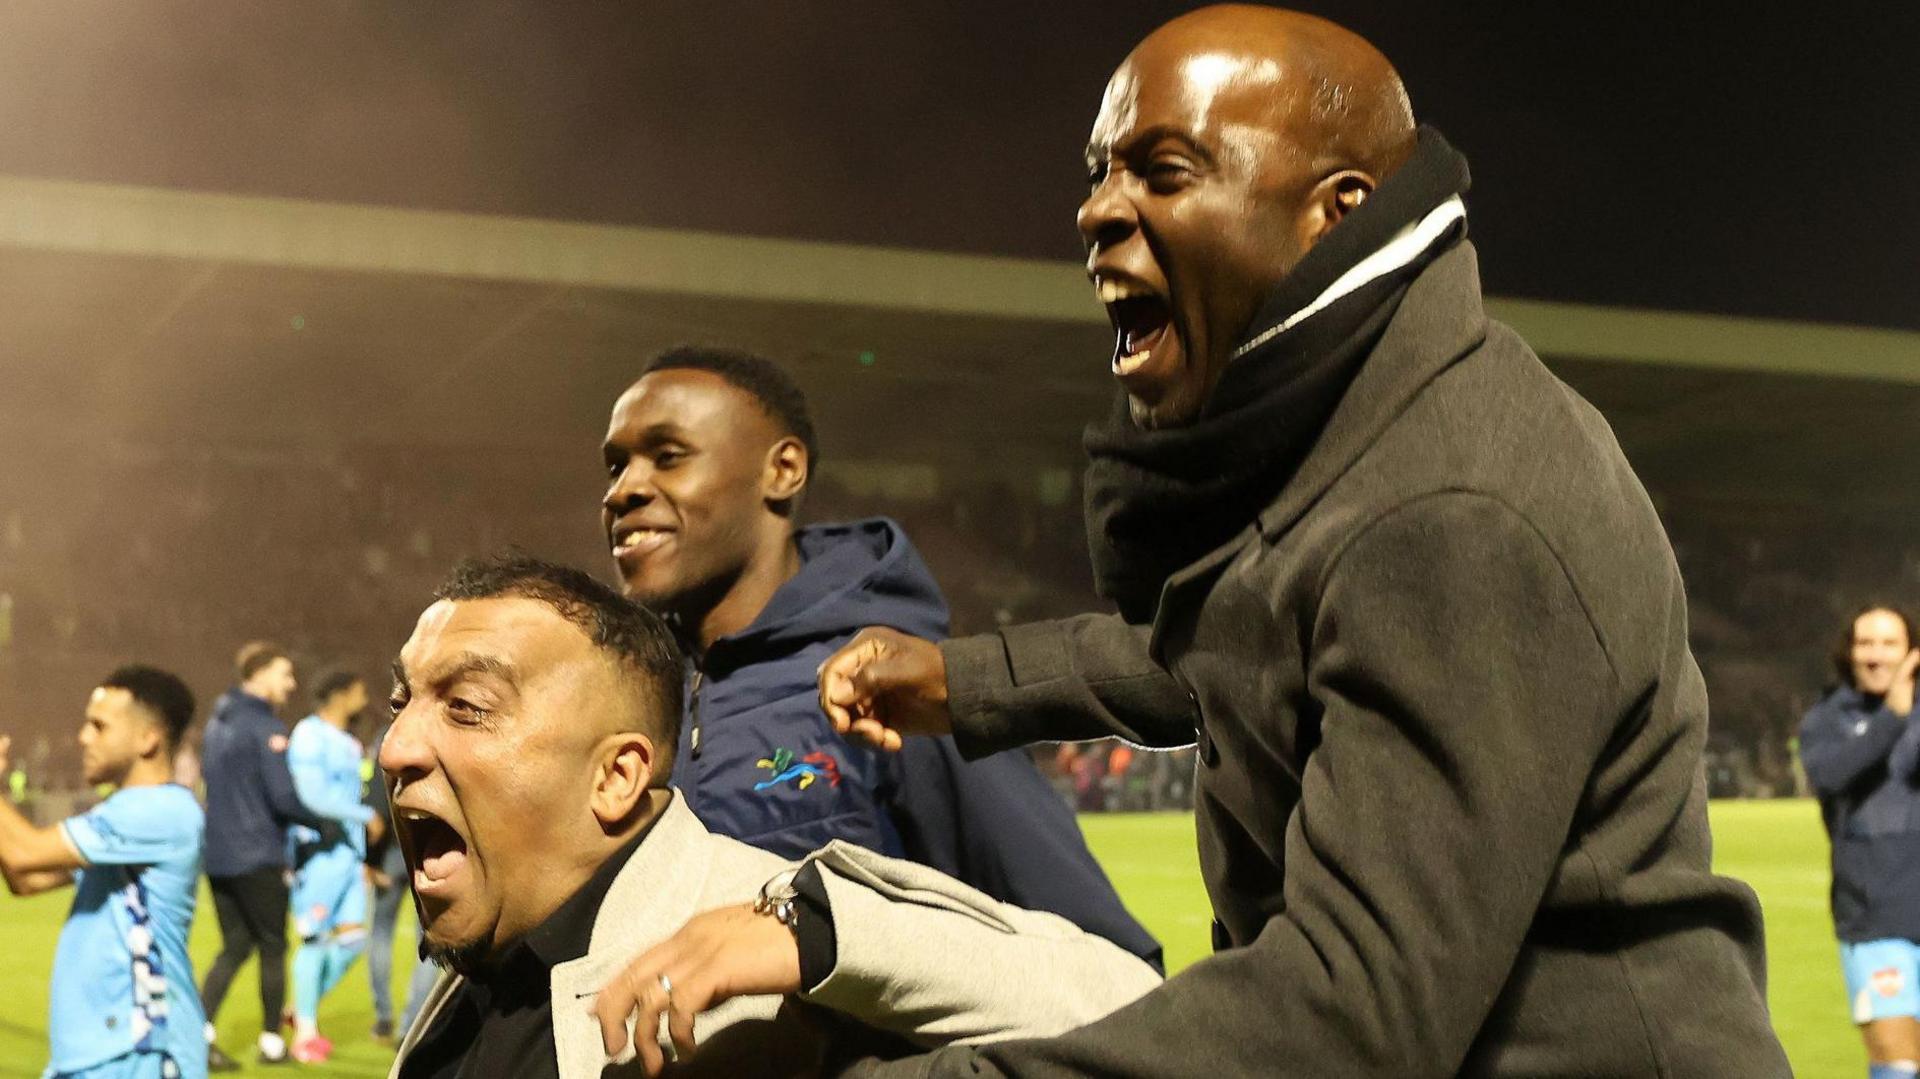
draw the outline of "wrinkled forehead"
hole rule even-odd
[[[1090,141],[1090,149],[1100,153],[1143,132],[1167,128],[1213,144],[1247,131],[1275,133],[1286,129],[1297,96],[1290,91],[1287,69],[1275,58],[1222,47],[1175,52],[1142,48],[1124,62],[1108,83]]]
[[[398,658],[409,680],[432,679],[457,666],[471,666],[481,660],[493,676],[512,683],[517,690],[535,686],[554,673],[594,659],[594,647],[584,633],[544,602],[521,597],[499,597],[482,599],[437,601],[423,612]]]

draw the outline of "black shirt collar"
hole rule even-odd
[[[530,961],[545,970],[585,955],[588,951],[597,915],[616,878],[658,820],[658,816],[607,859],[581,887],[548,917],[504,951],[500,959],[480,980],[491,982],[503,974],[514,978],[525,969],[524,964]]]

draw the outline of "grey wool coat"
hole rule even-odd
[[[761,995],[733,998],[695,1018],[698,1053],[668,1070],[674,1076],[779,1077],[830,1073],[841,1059],[944,1045],[1059,1033],[1108,1013],[1159,984],[1159,977],[1145,961],[1055,915],[1013,908],[932,869],[836,841],[805,859],[819,862],[836,931],[836,966],[822,984],[794,997]],[[609,1064],[590,1007],[598,989],[644,951],[666,939],[701,911],[753,901],[766,881],[801,864],[707,831],[677,794],[614,880],[597,914],[587,955],[553,967],[549,984],[558,1072],[562,1079],[612,1079],[645,1074],[629,1050],[620,1063]],[[409,1056],[462,984],[458,976],[443,972],[403,1040],[389,1075],[399,1079]],[[663,1017],[659,1044],[670,1046]]]
[[[1154,747],[1198,742],[1197,835],[1220,951],[1118,1013],[1062,1038],[942,1052],[872,1069],[881,1075],[1160,1076],[1779,1076],[1789,1071],[1765,1011],[1761,911],[1747,886],[1712,874],[1702,761],[1708,701],[1689,647],[1683,582],[1655,511],[1600,415],[1546,369],[1512,330],[1484,316],[1474,248],[1463,241],[1422,270],[1302,466],[1244,532],[1167,581],[1151,628],[1099,615],[1017,627],[943,645],[957,739],[970,755],[1036,740],[1117,736]]]

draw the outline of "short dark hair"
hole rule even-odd
[[[511,597],[541,601],[575,626],[635,679],[641,710],[652,715],[656,757],[653,784],[663,788],[670,775],[681,724],[685,673],[683,657],[668,626],[658,615],[583,572],[516,552],[508,552],[485,558],[464,560],[456,565],[434,594],[438,600],[459,601]]]
[[[819,455],[816,434],[804,393],[788,372],[773,360],[745,351],[705,346],[686,345],[674,348],[655,356],[642,367],[634,381],[661,370],[684,369],[710,372],[755,399],[764,412],[783,429],[783,433],[797,438],[806,449],[810,465],[818,465]]]
[[[192,720],[195,709],[195,698],[184,682],[171,673],[147,665],[131,664],[117,668],[99,683],[104,688],[126,689],[136,703],[158,720],[164,730],[169,747],[178,748]]]
[[[365,684],[365,680],[359,675],[351,671],[343,669],[333,669],[326,672],[318,681],[313,691],[312,697],[316,706],[324,706],[335,696],[346,691],[356,684]]]
[[[244,683],[261,670],[277,660],[282,659],[292,660],[287,651],[278,645],[267,641],[256,640],[246,643],[238,650],[234,661],[237,680]]]
[[[1830,657],[1838,686],[1856,688],[1853,674],[1852,655],[1854,628],[1859,619],[1870,613],[1884,611],[1891,614],[1900,621],[1906,634],[1909,649],[1918,645],[1914,633],[1915,621],[1904,609],[1890,603],[1873,602],[1863,605],[1847,618],[1840,632]]]

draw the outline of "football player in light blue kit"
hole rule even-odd
[[[128,666],[115,671],[90,694],[79,738],[86,782],[118,788],[93,810],[48,827],[35,827],[10,804],[0,799],[0,870],[14,895],[30,895],[71,884],[77,885],[74,903],[58,940],[51,984],[49,1079],[202,1079],[208,1072],[204,1019],[186,949],[200,869],[204,815],[192,792],[171,782],[175,750],[193,715],[193,696],[176,676],[148,667]],[[7,767],[11,739],[0,737],[0,773]]]
[[[366,706],[368,694],[363,681],[350,673],[336,672],[322,678],[315,692],[317,712],[296,725],[288,742],[287,761],[300,800],[312,813],[340,821],[346,838],[328,844],[314,831],[297,825],[291,829],[295,852],[295,878],[291,896],[292,913],[300,941],[293,965],[295,1034],[291,1054],[302,1063],[326,1062],[333,1045],[318,1032],[318,1001],[337,985],[366,946],[370,911],[363,865],[366,843],[365,826],[373,811],[362,802],[361,764],[364,754],[362,744],[346,730],[353,718]]]

